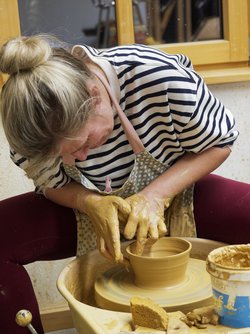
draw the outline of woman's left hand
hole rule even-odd
[[[128,219],[123,232],[125,238],[130,240],[136,236],[137,243],[136,252],[138,254],[142,254],[144,246],[147,240],[150,239],[152,242],[162,236],[166,234],[167,230],[166,226],[164,222],[164,209],[170,205],[170,199],[155,198],[151,197],[149,198],[142,194],[138,193],[127,198],[126,200],[129,204],[131,208],[131,212]]]

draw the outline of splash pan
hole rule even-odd
[[[181,311],[186,313],[196,308],[213,304],[211,283],[209,274],[206,272],[205,261],[194,259],[189,259],[189,261],[185,276],[182,282],[178,284],[169,287],[157,289],[145,289],[138,287],[134,284],[134,277],[133,273],[122,266],[115,266],[104,273],[96,280],[95,287],[95,298],[98,305],[103,308],[112,310],[129,312],[129,307],[131,296],[139,296],[149,298],[164,308],[168,311]]]
[[[74,325],[79,334],[116,334],[126,331],[131,330],[131,314],[128,312],[113,311],[104,309],[98,307],[95,300],[95,292],[94,283],[102,274],[114,268],[114,264],[110,262],[101,256],[98,251],[93,251],[86,255],[74,260],[64,268],[58,278],[57,285],[60,292],[67,301],[70,309]],[[205,260],[209,252],[218,247],[224,246],[225,244],[220,243],[209,240],[194,238],[187,238],[192,244],[191,258]],[[174,324],[175,329],[167,332],[177,334],[184,333],[180,323],[179,325]],[[216,332],[226,334],[230,329],[222,326],[216,326]],[[169,313],[171,322],[180,317],[179,312]],[[204,333],[214,333],[215,327],[212,326],[204,331]],[[190,328],[185,333],[196,333],[197,329]],[[150,330],[150,333],[166,333],[161,331],[156,331]],[[124,243],[124,249],[130,243]],[[204,330],[199,330],[199,333],[202,334]]]

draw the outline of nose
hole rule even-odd
[[[88,154],[89,148],[87,147],[82,147],[84,148],[80,148],[82,149],[72,154],[73,157],[77,159],[82,161],[85,160],[86,160]]]

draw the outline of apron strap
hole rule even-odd
[[[133,126],[128,119],[125,114],[122,110],[114,95],[108,82],[106,78],[100,73],[92,69],[91,70],[100,80],[103,84],[107,91],[115,108],[116,109],[121,122],[122,127],[132,148],[134,153],[137,154],[143,152],[145,149],[143,144]]]

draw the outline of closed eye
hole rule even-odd
[[[88,147],[89,143],[89,136],[86,141],[77,149],[71,153],[72,155],[80,151],[85,147]]]

